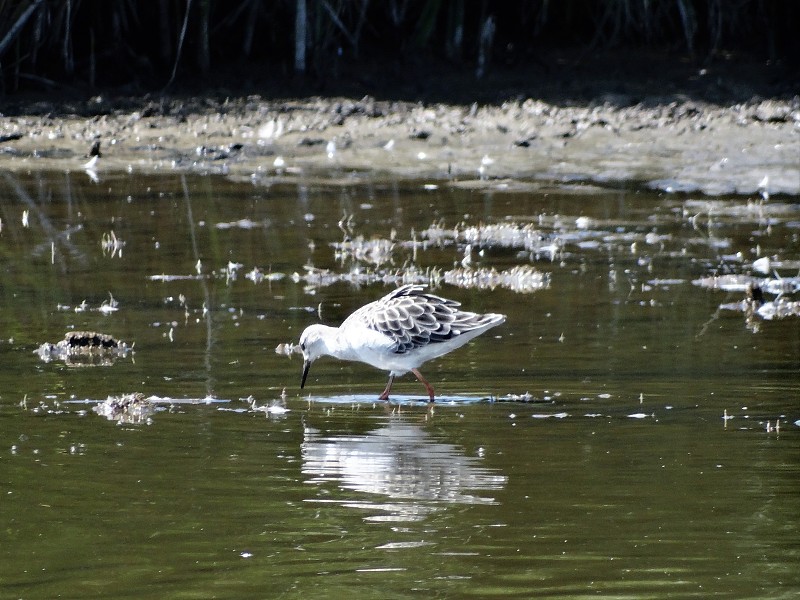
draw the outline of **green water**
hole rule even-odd
[[[750,265],[759,255],[797,262],[800,215],[796,198],[771,199],[769,206],[748,210],[747,201],[657,196],[629,190],[516,193],[423,188],[423,181],[259,186],[213,177],[107,175],[96,185],[80,173],[0,176],[2,298],[0,329],[0,595],[4,598],[405,598],[409,597],[794,598],[800,591],[800,376],[800,321],[751,321],[718,305],[743,300],[744,293],[703,290],[691,280],[717,273],[754,273]],[[447,272],[461,265],[464,243],[410,247],[433,222],[448,228],[513,222],[540,228],[545,246],[557,232],[561,243],[554,256],[488,244],[473,247],[472,266],[504,271],[523,264],[549,276],[549,286],[530,293],[440,285],[435,292],[461,301],[468,309],[506,313],[507,324],[421,369],[438,391],[434,410],[421,401],[425,390],[410,375],[397,380],[393,405],[378,402],[386,375],[366,366],[319,360],[300,394],[300,360],[274,353],[277,344],[296,341],[305,326],[319,320],[336,325],[355,308],[388,292],[410,265]],[[135,344],[135,353],[108,366],[82,367],[40,360],[33,350],[73,330],[96,330]],[[146,423],[118,423],[96,414],[93,408],[108,396],[136,392],[160,399]],[[346,236],[395,240],[389,264],[337,258],[334,246]],[[388,283],[315,285],[305,278],[309,264],[338,276],[378,272]],[[255,283],[245,276],[256,267],[273,278]],[[117,311],[96,310],[113,297]],[[119,245],[102,247],[113,231]],[[508,401],[528,393],[532,402]]]

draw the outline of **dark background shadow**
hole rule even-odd
[[[558,104],[604,102],[619,106],[687,100],[726,104],[769,98],[788,100],[800,94],[800,3],[787,0],[652,0],[646,3],[633,0],[520,0],[498,3],[481,0],[360,0],[237,0],[161,0],[150,2],[29,0],[0,8],[0,107],[6,115],[62,113],[94,114],[152,104],[154,98],[182,101],[199,96],[217,100],[254,94],[275,100],[312,96],[372,96],[379,100],[490,104],[531,97]],[[305,58],[299,65],[296,38],[305,30]]]

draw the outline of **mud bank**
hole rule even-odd
[[[256,96],[223,100],[207,99],[116,101],[99,96],[52,116],[46,104],[31,107],[30,114],[2,118],[0,130],[0,169],[87,171],[93,178],[114,171],[144,172],[186,171],[247,177],[262,183],[284,179],[325,177],[345,180],[364,175],[438,180],[477,186],[504,184],[537,187],[585,182],[610,186],[629,182],[662,190],[711,194],[800,194],[800,97],[722,105],[676,97],[650,99],[631,105],[625,96],[609,95],[572,107],[530,99],[485,106],[378,101],[372,98],[320,98],[272,101]],[[102,157],[86,166],[91,145],[100,139]]]

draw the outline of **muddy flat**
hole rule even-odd
[[[395,86],[385,81],[372,96],[361,92],[358,85],[339,86],[344,95],[281,97],[220,90],[178,96],[87,94],[73,100],[44,98],[8,99],[0,126],[0,169],[88,170],[100,174],[107,171],[220,173],[257,180],[278,181],[323,176],[328,182],[365,174],[456,182],[468,186],[490,186],[501,180],[535,186],[545,183],[631,183],[669,192],[700,192],[711,195],[760,193],[797,195],[800,191],[800,100],[785,73],[771,75],[783,84],[762,87],[753,83],[770,75],[768,68],[750,65],[745,84],[735,78],[736,65],[728,65],[722,74],[702,67],[667,73],[663,81],[639,74],[630,81],[609,81],[585,68],[566,83],[549,74],[519,72],[478,83],[466,75],[451,80],[433,77],[417,85],[426,92],[415,94],[404,81]],[[89,151],[98,140],[102,157],[94,160]]]

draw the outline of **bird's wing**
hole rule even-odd
[[[448,340],[486,324],[482,315],[459,310],[460,303],[423,292],[425,287],[417,285],[406,285],[377,300],[358,309],[342,323],[341,328],[356,327],[365,327],[377,331],[391,339],[394,345],[392,351],[398,354],[403,354],[413,349]]]

